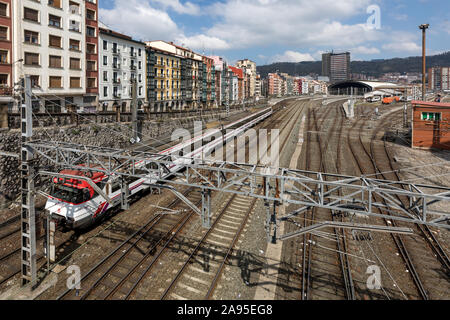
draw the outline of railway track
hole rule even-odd
[[[431,289],[440,284],[435,279],[442,279],[449,284],[450,266],[450,260],[445,250],[434,235],[430,228],[426,226],[416,224],[415,227],[417,234],[421,235],[420,240],[414,239],[410,237],[400,237],[401,245],[404,249],[406,255],[408,255],[408,270],[416,283],[422,298],[426,300],[430,298]],[[394,181],[401,181],[398,171],[394,168],[392,159],[387,148],[386,137],[384,134],[384,126],[378,126],[374,131],[369,147],[368,153],[373,160],[376,176],[382,179]],[[429,252],[433,252],[435,256],[434,263],[430,260],[421,268],[417,269],[413,262],[418,263],[424,260],[424,255],[431,256]],[[439,268],[439,263],[444,274],[440,275],[437,272],[434,276],[430,276],[430,272],[423,271],[428,269],[435,270]],[[402,198],[397,196],[398,201],[403,204],[404,208],[408,209],[411,214],[417,214],[409,209],[409,203]],[[406,224],[390,220],[392,225],[404,226]],[[427,289],[424,282],[430,283]],[[376,141],[382,141],[382,143],[375,144]],[[412,251],[405,248],[414,248]],[[439,296],[435,298],[443,298]]]
[[[349,147],[357,168],[362,175],[369,175],[377,171],[377,164],[365,144],[362,136],[363,128],[366,126],[367,120],[363,120],[355,123],[349,131],[348,140]],[[397,249],[400,257],[408,269],[412,271],[411,275],[411,279],[418,293],[424,298],[428,297],[424,291],[422,282],[415,272],[415,268],[401,236],[394,234],[390,234],[391,240],[394,245]],[[357,152],[357,149],[350,139],[351,134],[355,128],[358,128],[356,136],[358,136],[356,140],[361,150]],[[408,284],[402,281],[402,292],[406,290]],[[393,222],[387,219],[382,219],[386,225],[390,225]],[[393,270],[401,270],[398,266]],[[374,219],[371,219],[373,223],[378,222]],[[401,280],[401,276],[398,276],[397,281]],[[365,160],[362,159],[364,156]]]
[[[348,133],[348,143],[356,165],[361,174],[373,175],[381,179],[396,181],[400,181],[400,177],[393,167],[392,160],[389,156],[384,136],[384,128],[388,125],[384,124],[380,125],[373,129],[368,143],[363,141],[363,132],[368,120],[356,121]],[[442,269],[447,270],[448,261],[446,257],[445,250],[439,245],[433,244],[435,237],[426,236],[427,232],[426,230],[421,231],[421,226],[416,226],[418,233],[422,232],[422,241],[418,241],[410,237],[391,234],[391,238],[406,268],[408,276],[414,284],[415,289],[420,298],[425,299],[429,299],[430,290],[426,288],[423,280],[429,272],[423,272],[430,267],[429,261],[419,269],[415,266],[430,253],[423,246],[423,242],[428,242],[431,249],[435,252],[437,259],[441,261]],[[349,135],[357,128],[357,140],[362,152],[357,151],[355,146],[350,140]],[[408,284],[402,284],[403,290],[400,290],[404,297],[414,298],[414,294],[407,292]],[[404,226],[401,224],[387,218],[384,219],[384,224],[392,226]],[[421,255],[414,254],[420,242],[422,242]],[[405,282],[405,274],[403,268],[403,274],[397,277],[397,281]],[[404,203],[406,208],[408,207],[399,197],[398,200]],[[392,270],[402,270],[396,267]],[[380,158],[384,153],[384,159]]]
[[[139,229],[101,260],[85,274],[80,280],[81,290],[72,289],[68,289],[58,296],[56,300],[87,299],[98,299],[103,300],[111,297],[118,292],[121,287],[125,288],[125,282],[131,279],[130,276],[137,269],[135,265],[141,265],[151,257],[155,250],[158,243],[157,239],[161,239],[166,237],[172,233],[177,226],[184,226],[187,221],[193,216],[193,212],[189,210],[187,205],[182,204],[176,209],[189,211],[180,217],[161,215],[153,216]],[[169,208],[181,203],[181,200],[175,199],[169,206]],[[192,197],[193,189],[188,189],[183,195]],[[160,230],[166,228],[166,233]],[[201,200],[197,199],[197,205]],[[162,229],[156,230],[157,226]]]
[[[303,260],[306,264],[306,275],[302,276],[302,280],[306,282],[302,285],[302,299],[334,299],[338,298],[349,299],[355,299],[354,287],[345,242],[341,242],[342,234],[337,228],[328,228],[323,232],[333,233],[336,239],[331,239],[327,237],[310,235],[308,239],[304,239],[304,244],[308,243],[307,250],[304,246]],[[334,115],[330,129],[326,131],[326,136],[325,141],[317,134],[316,144],[318,148],[319,160],[314,166],[310,161],[311,157],[307,155],[307,162],[306,166],[308,170],[322,172],[327,171],[327,155],[332,135],[336,129],[338,116],[338,107],[334,106],[327,106],[328,110],[323,117],[319,120],[312,110],[313,126],[317,132],[321,132],[324,123],[331,113]],[[310,222],[334,219],[333,214],[326,210],[318,208],[312,208],[311,213]],[[343,131],[339,130],[337,144],[339,149],[341,132]],[[330,254],[328,249],[333,248],[336,252],[336,256]],[[307,152],[312,152],[308,145]],[[307,226],[306,219],[303,226]],[[341,273],[341,277],[337,276]]]
[[[143,295],[141,287],[154,275],[148,275],[153,271],[157,274],[159,265],[165,256],[170,258],[172,251],[189,250],[189,244],[181,239],[184,228],[187,228],[189,220],[194,216],[193,211],[176,221],[168,222],[162,232],[152,237],[153,241],[151,245],[147,245],[144,250],[141,246],[146,244],[145,237],[150,237],[160,220],[152,220],[142,229],[131,237],[93,267],[82,279],[83,287],[89,286],[81,291],[67,290],[57,298],[62,299],[136,299]],[[229,257],[244,226],[246,219],[244,218],[238,230],[234,230],[235,234],[230,245],[227,250],[222,263],[207,293],[211,296],[224,265]],[[230,234],[234,231],[226,230],[225,226],[221,236],[212,234],[217,238],[226,238],[226,231]],[[198,252],[203,242],[201,240],[194,249],[192,256]],[[232,213],[224,212],[228,220],[228,225],[233,219]],[[232,200],[239,202],[241,196],[234,196]],[[148,295],[146,290],[145,298],[153,298]],[[197,205],[202,201],[197,198]],[[173,249],[178,245],[179,249]]]

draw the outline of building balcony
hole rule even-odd
[[[131,65],[130,68],[132,70],[136,70],[137,66],[136,68],[136,65]]]
[[[115,63],[117,64],[113,64],[113,69],[121,69],[121,64],[119,63]]]
[[[115,49],[117,50],[113,50],[112,54],[114,55],[112,56],[120,56],[121,54],[121,50],[119,49]]]
[[[121,97],[121,93],[115,92],[117,93],[113,93],[113,97],[117,99],[120,99]]]
[[[120,84],[121,82],[122,81],[118,78],[114,79],[113,78],[113,83],[116,84]]]
[[[14,92],[13,88],[11,87],[0,85],[0,96],[12,96]]]

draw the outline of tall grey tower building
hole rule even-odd
[[[326,53],[322,54],[322,76],[328,76],[331,82],[344,81],[350,79],[350,72],[351,74],[350,65],[350,52],[339,53],[335,53],[331,52],[332,53]]]

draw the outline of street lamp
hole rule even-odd
[[[425,101],[426,89],[425,84],[426,86],[426,31],[429,27],[429,24],[423,24],[418,27],[422,30],[422,100]]]

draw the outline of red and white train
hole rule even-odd
[[[109,211],[121,204],[121,180],[119,176],[108,176],[100,172],[96,172],[94,167],[87,170],[61,170],[59,177],[52,178],[52,188],[45,207],[59,226],[69,229],[78,229],[88,227],[103,217]],[[212,130],[160,152],[159,155],[179,155],[181,151],[196,144],[202,146],[184,155],[182,159],[174,157],[174,163],[168,167],[169,171],[161,177],[165,179],[182,169],[184,164],[211,152],[219,145],[226,141],[238,136],[245,131],[268,117],[272,114],[272,108],[267,108],[257,113],[224,126],[226,133],[223,138],[205,144],[201,142],[220,132],[220,129]],[[149,188],[149,184],[157,183],[157,178],[149,175],[145,178],[135,180],[128,185],[130,197]],[[76,177],[86,177],[93,181],[99,189],[111,199],[110,203],[95,191],[93,187],[85,180],[76,179]],[[152,163],[152,158],[140,165],[145,166]]]

